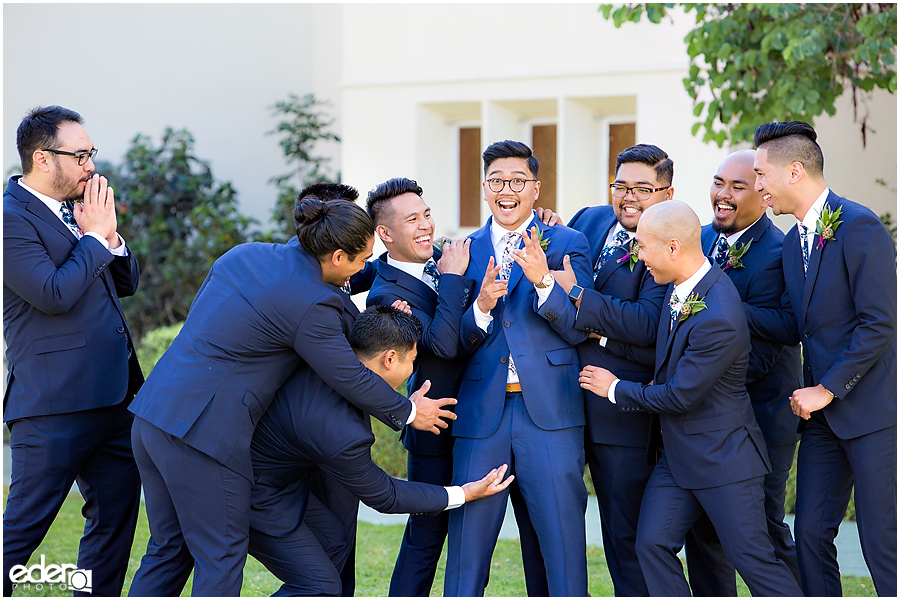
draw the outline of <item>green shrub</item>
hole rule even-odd
[[[137,349],[137,356],[145,377],[149,375],[159,359],[169,347],[183,326],[183,322],[172,325],[158,328],[146,333]]]

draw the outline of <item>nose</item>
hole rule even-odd
[[[764,188],[761,183],[761,181],[759,175],[756,176],[755,185],[755,191],[757,192],[761,192],[765,189]]]
[[[88,157],[87,161],[82,166],[83,170],[87,172],[92,172],[94,171],[96,167],[94,161],[92,157]]]

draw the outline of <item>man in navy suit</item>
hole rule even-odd
[[[657,203],[673,198],[673,162],[664,151],[653,145],[641,144],[624,150],[617,156],[615,181],[611,185],[612,205],[583,208],[568,225],[589,237],[594,275],[593,286],[581,289],[568,262],[564,262],[565,270],[554,272],[554,277],[578,308],[575,326],[591,333],[591,337],[577,346],[581,366],[594,365],[601,366],[629,380],[647,383],[652,379],[660,308],[667,288],[655,282],[642,261],[636,260],[637,247],[634,234],[643,211]],[[623,412],[587,389],[584,393],[587,422],[585,450],[598,500],[605,557],[617,596],[647,596],[648,592],[635,550],[635,543],[641,500],[652,469],[647,453],[651,420],[650,413],[637,411]]]
[[[333,290],[362,268],[372,251],[374,228],[370,218],[355,203],[356,189],[336,184],[318,184],[302,191],[295,208],[298,238],[286,244],[245,244],[234,248],[217,260],[196,296],[184,327],[156,366],[130,409],[136,414],[132,438],[144,488],[151,538],[129,593],[133,595],[172,595],[180,592],[194,567],[194,595],[239,595],[247,547],[252,474],[250,444],[253,429],[283,382],[300,366],[309,365],[331,388],[398,431],[408,423],[437,432],[454,413],[438,408],[454,400],[432,401],[420,395],[407,400],[358,362],[344,336],[341,323],[344,302]]]
[[[79,546],[78,568],[92,571],[91,587],[94,595],[120,596],[139,509],[140,482],[132,451],[130,436],[132,417],[126,407],[143,381],[119,298],[135,294],[139,279],[138,263],[118,233],[113,191],[105,178],[93,173],[96,151],[76,112],[57,106],[34,108],[18,127],[17,144],[24,175],[11,177],[4,195],[3,217],[4,239],[4,331],[9,372],[4,399],[4,419],[9,426],[12,469],[9,496],[3,524],[4,597],[12,594],[10,571],[20,571],[48,531],[75,480],[84,499],[85,530]]]
[[[372,462],[370,449],[375,440],[367,416],[339,396],[308,367],[302,367],[285,383],[256,429],[251,447],[255,477],[249,551],[285,583],[276,595],[338,595],[342,593],[339,572],[351,546],[339,518],[320,507],[314,514],[315,522],[308,523],[307,502],[314,506],[317,501],[308,491],[308,476],[316,467],[337,480],[368,505],[382,513],[437,513],[504,490],[513,478],[503,481],[505,464],[478,481],[454,488],[393,479]],[[422,326],[415,317],[387,305],[367,308],[356,320],[348,341],[362,363],[392,386],[399,387],[412,371]]]
[[[767,531],[763,500],[763,476],[769,471],[764,442],[744,386],[750,343],[742,302],[729,278],[706,259],[701,248],[699,219],[683,202],[671,201],[655,205],[644,212],[636,234],[641,259],[658,283],[670,284],[658,332],[654,385],[621,380],[602,367],[588,366],[580,374],[581,385],[613,403],[622,410],[648,410],[659,414],[662,448],[643,497],[637,536],[638,557],[651,596],[691,595],[678,553],[691,526],[705,510],[719,535],[725,552],[755,596],[800,596],[800,589],[787,566],[775,556]]]
[[[368,306],[390,304],[397,301],[406,301],[423,326],[416,363],[407,387],[412,391],[427,381],[431,384],[430,394],[442,397],[456,397],[467,360],[457,355],[460,320],[471,302],[476,281],[464,275],[469,263],[469,239],[443,241],[442,250],[433,247],[435,226],[430,209],[423,200],[423,190],[414,180],[396,177],[379,185],[367,195],[367,210],[376,226],[376,232],[388,250],[373,263],[378,273],[367,299]],[[392,577],[390,596],[429,596],[447,532],[449,512],[435,515],[415,514],[409,518]],[[403,432],[402,441],[408,452],[408,480],[449,486],[452,478],[452,425],[437,436],[408,429]],[[516,484],[510,490],[519,526],[528,595],[547,596],[546,577],[538,543]]]
[[[566,253],[581,285],[590,283],[589,245],[583,235],[568,228],[546,226],[534,215],[533,206],[539,195],[538,162],[527,145],[509,140],[492,144],[484,151],[484,195],[493,215],[486,225],[471,235],[470,262],[465,275],[476,280],[477,298],[461,319],[461,351],[470,357],[461,382],[454,427],[453,482],[469,481],[490,464],[508,463],[515,474],[538,538],[546,569],[549,593],[554,596],[587,595],[586,551],[584,518],[587,496],[583,481],[584,459],[583,439],[584,417],[583,397],[577,385],[578,357],[574,346],[588,335],[573,328],[575,312],[564,291],[555,284],[549,269],[560,269]],[[503,493],[450,513],[445,591],[446,596],[481,596],[489,574],[490,560],[505,513],[507,493]]]
[[[802,340],[804,385],[791,395],[792,410],[803,419],[797,471],[797,496],[795,530],[803,591],[812,596],[842,595],[840,576],[833,542],[849,502],[851,488],[855,488],[856,513],[863,553],[879,595],[896,596],[896,455],[897,372],[896,367],[896,249],[886,228],[871,210],[835,194],[824,182],[822,153],[813,128],[804,122],[766,123],[756,130],[756,188],[776,214],[793,214],[798,222],[785,237],[783,249],[785,292],[781,311],[748,313],[751,330],[765,336],[781,335],[788,344]]]
[[[743,302],[753,307],[779,308],[784,286],[781,258],[784,235],[766,215],[767,204],[755,189],[754,150],[746,150],[732,154],[723,161],[714,177],[710,192],[714,217],[712,223],[703,227],[701,238],[704,254],[712,259],[730,278]],[[758,424],[763,434],[772,471],[764,477],[765,509],[768,529],[777,556],[786,563],[799,583],[800,577],[795,545],[790,529],[784,521],[785,488],[798,439],[797,428],[799,420],[790,409],[790,395],[801,383],[800,347],[788,346],[751,334],[751,347],[748,361],[746,385]],[[704,516],[694,525],[686,540],[686,553],[692,592],[696,596],[737,596],[734,570],[723,553],[721,545],[708,518]]]

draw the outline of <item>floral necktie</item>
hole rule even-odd
[[[615,236],[612,243],[607,245],[602,249],[597,262],[594,268],[593,275],[595,281],[600,271],[603,266],[616,250],[628,242],[629,237],[628,233],[625,229],[621,229]]]
[[[725,237],[720,237],[716,250],[716,253],[714,259],[717,265],[721,267],[726,264],[728,255],[729,245]]]
[[[670,321],[669,330],[672,330],[679,316],[680,312],[678,305],[680,301],[679,300],[674,290],[669,301],[670,313]]]
[[[68,203],[69,202],[61,202],[60,210],[63,220],[79,239],[84,235],[76,221],[72,210]]]
[[[808,268],[809,258],[808,237],[809,229],[805,224],[801,223],[799,225],[801,249],[803,262],[804,272],[805,274]]]
[[[429,259],[424,266],[424,274],[428,276],[429,280],[426,281],[436,293],[438,292],[440,275],[435,262],[433,259]]]
[[[511,254],[512,250],[516,249],[522,236],[520,233],[514,232],[509,232],[504,235],[503,239],[506,244],[501,259],[501,269],[499,275],[499,279],[508,281],[510,276],[511,271],[514,260]]]

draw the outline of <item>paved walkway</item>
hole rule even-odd
[[[857,527],[855,521],[844,521],[841,526],[836,541],[840,569],[842,573],[870,577],[869,573],[861,552]],[[602,547],[602,535],[600,527],[596,497],[589,496],[586,517],[586,535],[588,544]],[[360,503],[359,520],[379,525],[396,524],[406,524],[407,515],[391,515],[381,514]],[[518,532],[512,508],[508,503],[506,514],[500,534],[502,539],[518,539]],[[8,444],[4,444],[3,463],[3,476],[5,484],[9,485],[11,464]],[[793,515],[787,515],[787,523],[793,528]],[[72,492],[76,491],[75,485]]]

